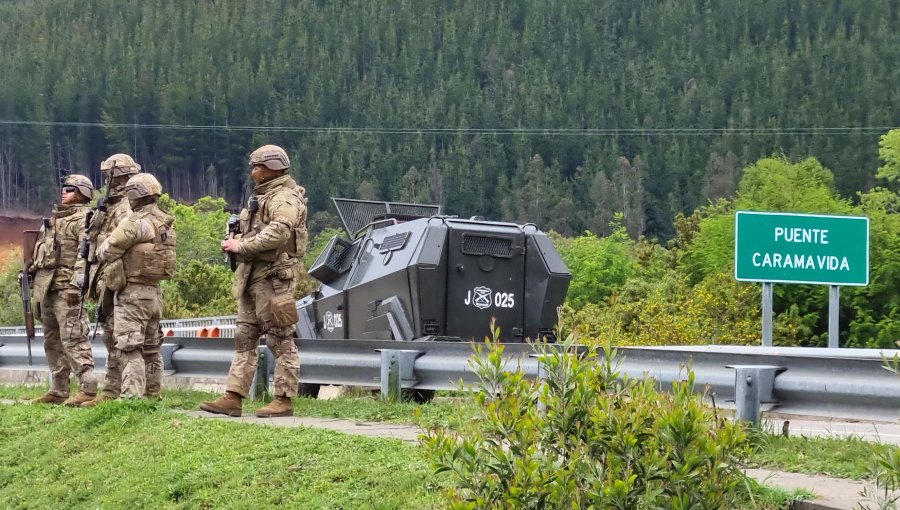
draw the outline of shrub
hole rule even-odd
[[[572,353],[572,336],[557,350],[544,351],[542,357],[548,374],[542,382],[528,381],[521,370],[507,371],[502,346],[488,340],[471,364],[480,379],[476,386],[479,409],[472,422],[456,431],[436,428],[423,435],[423,442],[438,471],[450,474],[451,509],[560,509],[583,508],[609,509],[640,508],[703,509],[734,508],[737,501],[744,499],[744,477],[736,463],[748,450],[748,440],[743,428],[716,416],[694,393],[694,375],[689,372],[686,381],[675,383],[671,394],[660,393],[651,379],[622,379],[616,368],[616,354],[611,352],[597,360],[592,356],[580,357]]]
[[[669,270],[652,277],[641,275],[630,279],[602,306],[589,303],[579,310],[565,307],[560,321],[564,329],[575,331],[591,345],[600,345],[609,342],[619,345],[655,345],[750,344],[759,342],[759,290],[756,286],[734,281],[729,273],[713,273],[695,286],[690,286],[685,276]]]
[[[600,238],[590,232],[577,238],[557,244],[560,254],[573,275],[568,291],[567,302],[577,310],[587,303],[600,303],[605,300],[633,274],[635,264],[630,252],[633,243],[628,237],[624,227],[621,227],[608,237]]]

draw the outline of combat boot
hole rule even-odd
[[[85,408],[92,408],[104,402],[118,399],[115,397],[103,394],[102,394],[97,396],[90,400],[84,402],[80,404],[80,407]]]
[[[96,393],[87,393],[83,391],[79,391],[75,396],[69,398],[62,403],[66,406],[73,407],[78,407],[82,404],[86,402],[90,401],[96,398]]]
[[[233,417],[240,417],[242,412],[242,397],[238,394],[227,390],[224,395],[213,401],[202,402],[200,406],[200,410],[216,414],[221,414]]]
[[[49,404],[56,405],[64,403],[66,401],[66,397],[59,396],[49,393],[48,393],[40,397],[32,400],[31,399],[31,403],[36,404]]]
[[[276,396],[273,401],[256,411],[256,416],[263,418],[293,416],[293,409],[291,397]]]

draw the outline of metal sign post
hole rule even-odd
[[[839,348],[839,314],[840,286],[832,285],[829,289],[829,315],[828,338],[828,348]]]
[[[829,347],[837,348],[839,344],[839,285],[866,286],[869,281],[869,218],[860,217],[743,211],[737,211],[735,222],[735,278],[740,281],[763,282],[762,313],[762,338],[764,346],[772,346],[772,283],[822,284],[830,286],[829,299]]]
[[[769,282],[764,282],[762,290],[762,346],[769,347],[773,346],[773,284]]]

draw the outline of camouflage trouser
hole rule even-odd
[[[58,396],[67,397],[69,393],[69,377],[73,371],[79,381],[81,391],[93,394],[97,392],[97,379],[94,373],[94,362],[90,344],[87,335],[88,327],[87,312],[83,312],[80,322],[78,318],[80,306],[69,306],[58,290],[48,292],[46,298],[41,304],[41,320],[44,332],[44,348],[51,374],[50,393]]]
[[[268,347],[275,357],[275,370],[274,395],[290,397],[296,396],[299,382],[299,354],[292,335],[297,325],[277,327],[273,324],[273,316],[270,305],[271,298],[281,293],[292,293],[293,280],[280,280],[278,292],[271,278],[249,284],[238,301],[238,311],[235,338],[235,352],[228,375],[226,390],[234,392],[246,397],[249,392],[257,365],[257,348],[260,335],[266,334]]]
[[[161,353],[161,346],[163,339],[162,327],[158,325],[155,339],[149,339],[145,343],[143,351],[143,357],[145,368],[145,376],[146,380],[144,397],[159,397],[161,393],[161,387],[163,372],[163,361]],[[162,309],[162,301],[160,301],[160,309]]]
[[[159,322],[162,315],[162,293],[158,285],[147,285],[130,283],[116,294],[114,344],[121,353],[124,363],[122,374],[122,395],[126,397],[143,397],[147,392],[147,374],[149,366],[153,380],[161,373],[160,343],[161,339]],[[155,390],[158,396],[158,386]]]
[[[114,335],[115,317],[115,305],[114,292],[110,291],[105,291],[101,295],[98,305],[102,310],[104,315],[102,340],[107,350],[106,373],[104,379],[103,395],[115,398],[120,397],[122,386],[122,371],[124,367],[121,350],[117,349]]]

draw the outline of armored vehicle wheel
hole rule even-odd
[[[430,403],[435,397],[435,390],[415,389],[403,389],[402,394],[403,400],[414,402],[418,404]]]
[[[300,383],[298,387],[298,396],[300,397],[317,398],[321,386],[320,384],[306,383]]]

